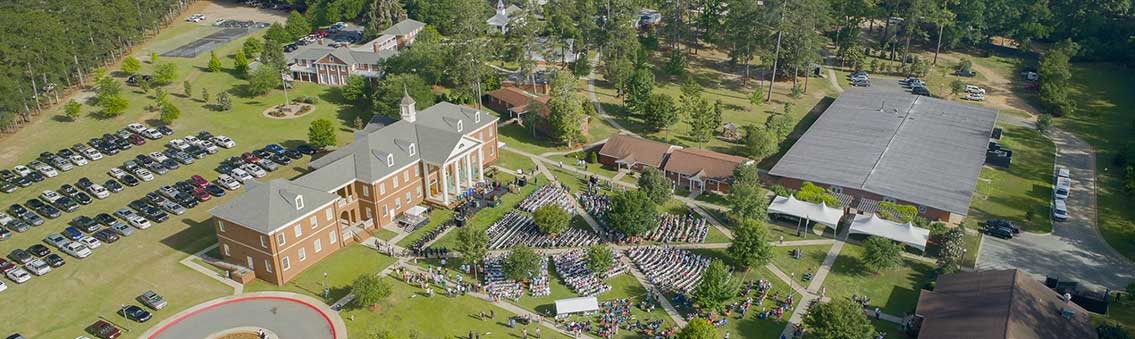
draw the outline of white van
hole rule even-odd
[[[1054,198],[1058,200],[1064,200],[1068,198],[1070,192],[1071,180],[1065,177],[1061,177],[1057,179],[1056,184],[1054,188]]]

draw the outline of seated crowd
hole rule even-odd
[[[571,198],[566,188],[561,185],[545,185],[540,187],[523,200],[518,206],[518,209],[531,213],[539,208],[549,204],[553,204],[561,207],[570,214],[575,215],[575,210],[571,202]]]
[[[568,317],[557,317],[557,320],[564,330],[578,337],[585,333],[593,334],[601,338],[614,338],[622,330],[631,331],[647,338],[669,338],[674,336],[675,328],[671,326],[666,326],[663,320],[638,319],[632,314],[631,301],[626,298],[605,301],[600,304],[600,311],[586,314],[595,317],[595,320],[577,321],[567,321]]]
[[[600,275],[594,274],[591,270],[587,268],[587,252],[583,250],[572,250],[552,256],[552,259],[557,273],[572,291],[581,296],[595,296],[609,291],[613,288],[604,282],[604,279],[616,276],[625,272],[628,267],[616,258],[609,269],[604,274]]]
[[[483,277],[484,281],[484,290],[491,298],[496,299],[506,298],[518,301],[523,294],[524,286],[521,282],[515,281],[507,278],[503,270],[503,264],[506,256],[502,255],[494,256],[485,256],[483,263],[484,267]],[[547,256],[542,256],[540,273],[529,279],[527,287],[530,296],[539,297],[550,295],[551,291],[548,278],[547,265]]]
[[[708,258],[681,249],[664,247],[646,246],[629,248],[624,253],[631,259],[641,272],[647,275],[650,283],[661,288],[670,290],[676,293],[689,293],[700,281],[702,273],[708,266],[710,261]]]
[[[601,239],[594,233],[576,228],[570,228],[553,237],[540,231],[529,214],[513,210],[485,230],[490,240],[488,248],[494,250],[507,249],[521,245],[537,248],[583,247],[599,243]]]

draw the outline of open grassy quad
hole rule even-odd
[[[1053,166],[1055,155],[1055,146],[1048,138],[1031,128],[1002,124],[998,125],[1005,130],[1000,143],[1005,147],[1014,151],[1014,160],[1011,167],[1007,169],[986,166],[982,169],[971,207],[971,216],[977,220],[998,219],[1007,219],[1022,227],[1025,231],[1044,233],[1051,232],[1050,204],[1052,193]]]
[[[134,332],[148,328],[150,324],[132,324],[113,314],[120,305],[133,302],[134,297],[150,288],[165,296],[171,305],[155,315],[155,322],[194,304],[230,293],[230,288],[177,263],[180,259],[215,243],[213,228],[208,223],[208,210],[231,198],[233,194],[209,201],[183,215],[96,250],[93,257],[83,260],[67,257],[68,265],[22,285],[12,286],[0,296],[5,305],[20,305],[0,309],[0,318],[5,319],[0,329],[6,333],[18,331],[33,337],[75,337],[98,316],[106,317]],[[284,102],[282,91],[277,90],[257,98],[243,97],[242,86],[246,83],[229,72],[204,73],[208,58],[206,54],[193,59],[161,58],[160,62],[173,62],[178,68],[179,78],[165,88],[172,103],[182,110],[181,118],[171,126],[178,137],[206,129],[217,135],[228,135],[237,142],[237,148],[225,150],[136,187],[132,187],[26,232],[0,244],[0,252],[5,253],[37,243],[49,233],[59,233],[73,217],[113,211],[157,188],[199,174],[211,180],[217,175],[213,170],[222,159],[272,143],[292,146],[305,140],[308,124],[318,118],[325,118],[340,126],[354,118],[357,109],[336,104],[336,90],[299,82],[289,96],[307,95],[319,98],[314,111],[303,117],[285,120],[269,119],[261,114],[270,105]],[[124,85],[123,94],[130,104],[125,113],[117,118],[102,120],[87,116],[93,109],[84,102],[83,115],[76,123],[57,118],[63,114],[61,108],[46,112],[33,123],[0,141],[0,160],[5,168],[25,163],[44,151],[55,151],[119,129],[132,122],[155,124],[158,113],[143,110],[154,101],[137,88]],[[138,154],[162,150],[164,141],[158,140],[71,171],[0,198],[0,206],[21,203],[47,189],[57,190],[62,184],[73,184],[83,176],[99,182],[109,178],[105,171]],[[211,29],[203,26],[180,23],[162,31],[150,44],[141,46],[134,55],[143,60],[149,60],[150,51],[161,52],[210,33]],[[208,109],[199,100],[201,88],[207,88],[213,99],[219,92],[234,88],[231,112],[216,112]],[[307,158],[284,167],[264,179],[294,177],[306,167]],[[232,66],[229,57],[244,41],[240,39],[219,48],[226,69]],[[181,82],[189,79],[194,89],[193,98],[183,97]],[[340,143],[349,142],[351,133],[349,129],[339,128]],[[145,61],[142,72],[149,74],[154,66]],[[90,96],[90,92],[80,92],[78,98]],[[115,73],[117,81],[124,78]]]
[[[498,160],[493,165],[498,166],[512,170],[516,170],[519,169],[527,171],[536,167],[536,164],[529,157],[513,152],[508,148],[506,148],[499,152]]]
[[[853,295],[870,297],[872,308],[879,307],[885,313],[900,316],[915,309],[920,291],[930,280],[934,267],[929,264],[904,258],[902,265],[880,273],[872,273],[863,265],[864,249],[860,246],[848,243],[842,249],[824,283],[827,288],[827,296],[834,298],[849,298]]]
[[[519,193],[511,193],[506,195],[501,198],[501,204],[495,207],[487,207],[480,210],[470,218],[468,219],[465,227],[472,227],[483,230],[487,228],[509,212],[515,209],[518,204],[526,197],[537,189],[537,185],[530,184],[519,188]],[[433,248],[455,248],[457,244],[456,233],[451,231],[444,236],[436,240],[430,247]],[[497,176],[502,182],[509,182],[512,180],[510,175],[504,175],[498,171]],[[411,240],[407,245],[414,243]]]
[[[809,282],[803,280],[803,274],[808,273],[814,274],[819,267],[833,245],[814,245],[812,246],[786,247],[773,247],[774,255],[772,259],[772,264],[795,279],[797,283],[806,287]],[[792,257],[791,252],[794,249],[799,249],[803,252],[800,259],[796,259]]]
[[[359,276],[363,274],[376,274],[398,260],[380,253],[373,249],[360,245],[351,245],[324,259],[281,287],[257,279],[244,287],[246,292],[283,290],[312,296],[331,304],[345,296],[350,292],[351,283]],[[330,288],[328,297],[324,299],[323,288]],[[324,283],[326,273],[326,285]]]
[[[1130,259],[1135,260],[1135,199],[1123,190],[1121,180],[1122,169],[1113,166],[1114,155],[1132,142],[1131,121],[1135,106],[1135,96],[1131,95],[1135,82],[1131,70],[1108,64],[1073,64],[1070,94],[1079,106],[1078,111],[1072,115],[1054,119],[1054,125],[1064,130],[1072,132],[1092,145],[1096,153],[1098,228],[1110,245]]]

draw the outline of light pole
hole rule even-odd
[[[329,298],[329,289],[327,280],[328,278],[328,273],[324,271],[323,276],[323,283],[322,281],[323,289],[323,294],[325,299]]]
[[[290,101],[288,97],[287,90],[288,84],[290,80],[291,82],[291,77],[288,75],[286,71],[282,70],[281,73],[281,79],[283,91],[285,99],[284,105],[287,106]]]

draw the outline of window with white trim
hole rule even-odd
[[[250,256],[246,256],[246,260],[248,268],[251,270],[255,270],[254,259]]]
[[[277,236],[277,240],[278,246],[282,246],[282,245],[286,244],[286,237],[284,233],[279,233]]]
[[[926,213],[927,209],[927,207],[919,204],[917,208],[919,213],[922,214]]]
[[[409,182],[410,180],[410,171],[408,170],[403,172],[403,181],[405,182]]]
[[[313,244],[315,253],[318,253],[322,251],[322,246],[321,239],[316,239]]]
[[[407,204],[410,204],[411,200],[412,197],[411,192],[407,191],[404,196]]]
[[[325,220],[329,221],[333,220],[334,216],[334,212],[333,209],[329,208],[325,210]]]
[[[300,238],[302,235],[302,226],[299,224],[297,224],[293,226],[294,230],[295,237]]]
[[[401,200],[396,198],[395,201],[395,207],[393,212],[396,213],[397,213],[398,210],[401,209],[402,205]]]
[[[408,151],[409,155],[414,156],[416,153],[416,145],[415,143],[411,143],[408,148]]]
[[[362,191],[364,197],[369,197],[369,185],[364,185]]]
[[[422,192],[423,192],[421,187],[417,187],[416,192],[416,194],[419,198],[422,197]]]
[[[392,177],[392,188],[397,188],[399,185],[399,179],[397,176],[393,176],[395,177]]]
[[[297,195],[294,199],[294,203],[296,210],[300,210],[304,208],[304,203],[302,195]]]
[[[374,219],[373,218],[372,210],[368,208],[366,210],[365,208],[366,220]]]
[[[225,232],[224,222],[222,220],[218,219],[217,220],[217,224],[219,232]]]
[[[222,247],[224,256],[230,256],[230,248],[228,244],[223,244]]]
[[[302,262],[306,260],[306,249],[301,246],[298,251],[298,258],[300,262]]]
[[[386,194],[386,189],[385,184],[384,182],[379,184],[379,194],[382,195]]]
[[[263,248],[268,248],[268,245],[266,237],[263,235],[261,235],[260,238],[260,243]]]
[[[283,270],[285,271],[289,270],[291,266],[290,263],[290,257],[286,256],[283,256],[281,260]]]
[[[478,123],[481,121],[481,113],[482,112],[478,111],[475,113],[474,120],[477,124]]]
[[[457,123],[457,132],[462,132],[463,128],[463,120],[459,120]]]
[[[392,154],[387,154],[386,159],[386,160],[388,167],[392,167],[394,164],[394,158]]]
[[[492,146],[488,147],[490,157],[491,156],[495,154],[495,147],[490,147]]]
[[[271,262],[267,259],[264,260],[265,269],[268,273],[272,273],[273,271],[273,266]]]
[[[385,217],[389,215],[389,205],[384,205],[383,207],[383,211],[382,216]]]
[[[315,229],[318,225],[318,217],[315,215],[314,215],[309,218],[310,227],[313,229]]]
[[[337,241],[337,234],[334,230],[330,232],[329,233],[329,243],[331,244],[335,244]]]
[[[416,177],[420,176],[420,170],[419,166],[414,165],[416,166],[413,167],[414,171],[414,176]]]
[[[830,191],[836,193],[843,193],[843,191],[842,187],[835,185],[831,185],[829,188]]]

